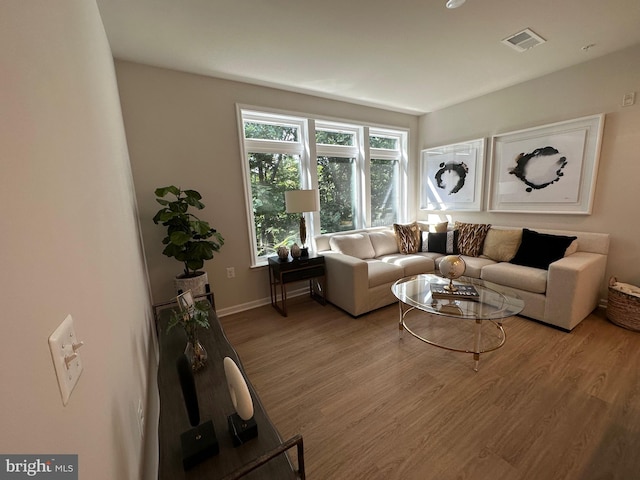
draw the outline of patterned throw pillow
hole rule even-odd
[[[459,232],[456,229],[451,231],[439,232],[428,232],[422,231],[422,243],[421,252],[434,252],[448,255],[451,254],[458,254],[457,240]]]
[[[455,230],[459,230],[458,243],[458,249],[460,254],[468,256],[476,257],[480,255],[485,238],[491,226],[490,224],[474,224],[464,223],[456,221],[455,224]]]
[[[400,253],[405,254],[410,254],[417,253],[419,250],[421,237],[419,228],[417,222],[405,225],[401,224],[394,224],[394,230],[396,235],[396,239]]]

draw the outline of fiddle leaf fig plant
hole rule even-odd
[[[172,257],[184,264],[184,271],[183,278],[195,277],[203,266],[205,261],[213,258],[214,252],[218,252],[224,243],[222,235],[207,222],[200,219],[188,210],[192,207],[201,211],[205,206],[201,201],[202,197],[199,192],[192,190],[183,190],[172,185],[155,189],[156,200],[162,207],[153,218],[154,223],[164,225],[167,229],[167,236],[161,241],[165,247],[162,253],[168,257]],[[169,195],[169,199],[164,199]]]

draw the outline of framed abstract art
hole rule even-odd
[[[566,214],[591,214],[604,120],[605,115],[601,114],[493,136],[491,143],[491,166],[488,210],[498,212],[551,213]]]
[[[484,175],[485,138],[465,142],[426,149],[422,151],[420,170],[420,208],[424,210],[448,211],[480,211],[482,207],[482,191]]]

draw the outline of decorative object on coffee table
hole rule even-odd
[[[298,245],[297,243],[294,243],[291,248],[291,254],[292,258],[296,259],[301,257],[301,249]]]
[[[192,370],[196,372],[205,366],[207,361],[208,355],[204,347],[199,340],[198,335],[198,327],[209,328],[209,304],[205,301],[194,302],[191,290],[175,297],[179,306],[179,311],[173,310],[171,316],[168,326],[168,331],[179,324],[183,328],[187,336],[187,344],[184,352],[190,362]]]
[[[202,197],[196,190],[183,190],[172,185],[155,189],[156,201],[163,206],[153,217],[154,224],[161,224],[167,228],[166,237],[161,241],[165,247],[162,253],[183,263],[184,271],[174,279],[177,292],[190,290],[196,295],[203,295],[207,293],[205,285],[208,284],[207,273],[199,270],[203,267],[205,261],[213,258],[214,252],[218,252],[224,243],[223,237],[205,221],[201,220],[188,210],[192,207],[202,211],[204,204],[200,201]],[[168,194],[176,198],[171,200],[164,199]]]
[[[460,277],[464,274],[466,267],[464,260],[458,255],[447,255],[440,260],[439,269],[442,275],[449,280],[449,284],[443,287],[444,289],[450,292],[455,292],[459,289],[453,284],[453,280]]]
[[[308,257],[308,249],[306,246],[306,241],[307,235],[306,226],[305,213],[319,211],[320,207],[318,190],[313,189],[308,190],[293,190],[285,192],[286,213],[300,213],[300,223],[299,228],[300,240],[302,245],[301,250],[301,257]]]

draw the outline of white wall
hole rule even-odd
[[[492,135],[600,113],[606,113],[605,126],[592,215],[550,215],[482,212],[453,214],[451,218],[466,221],[506,225],[568,229],[611,233],[611,245],[606,280],[613,274],[621,281],[640,284],[640,225],[637,221],[640,190],[638,183],[640,176],[640,103],[624,108],[620,106],[624,94],[631,91],[640,94],[640,49],[639,45],[491,94],[452,107],[428,114],[420,118],[420,148],[433,147]],[[429,218],[429,211],[418,214],[421,219]],[[485,192],[488,192],[489,180],[486,174]],[[602,295],[606,296],[606,283],[603,282]]]
[[[226,243],[212,261],[206,262],[205,267],[216,298],[216,305],[219,311],[242,305],[251,305],[269,298],[268,274],[266,267],[250,268],[250,244],[246,214],[236,107],[237,103],[399,127],[410,129],[411,149],[416,150],[418,117],[242,83],[189,74],[117,60],[116,68],[136,190],[154,300],[161,301],[174,296],[173,277],[182,271],[181,264],[162,255],[164,227],[153,225],[152,218],[160,206],[155,202],[154,188],[172,184],[200,191],[206,206],[198,215],[209,222],[224,236]],[[227,280],[225,268],[235,266],[236,278]]]
[[[146,404],[149,365],[153,364],[154,350],[149,298],[142,247],[139,239],[135,199],[112,57],[94,0],[54,2],[47,0],[3,0],[0,4],[0,204],[3,210],[0,219],[0,290],[2,297],[2,347],[0,351],[0,452],[31,454],[78,453],[81,479],[136,479],[141,477],[144,448],[135,414],[140,399]],[[69,313],[75,318],[77,336],[86,343],[81,352],[85,369],[67,406],[63,407],[47,342],[49,336]],[[152,427],[147,438],[150,445],[157,444]],[[158,465],[151,447],[148,463]]]

